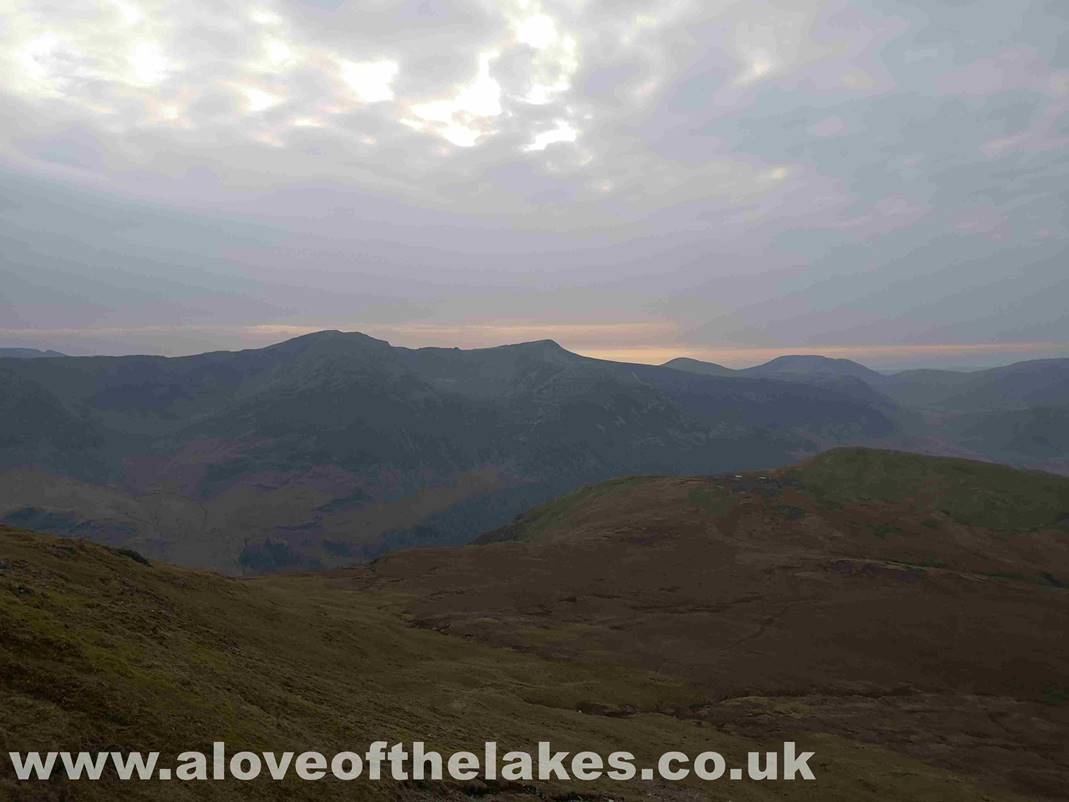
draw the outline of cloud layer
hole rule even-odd
[[[275,2],[112,0],[83,5],[10,0],[0,12],[0,86],[9,122],[0,133],[0,233],[4,246],[0,307],[10,340],[34,340],[33,331],[169,328],[234,331],[263,326],[389,328],[416,336],[474,324],[473,333],[557,331],[603,353],[701,352],[737,348],[992,346],[1038,343],[1047,351],[1069,341],[1066,223],[1069,180],[1069,9],[1061,2],[952,3],[787,1],[544,2],[279,0]],[[140,342],[176,352],[187,341],[177,335]],[[144,349],[133,332],[126,350]]]

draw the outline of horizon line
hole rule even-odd
[[[267,347],[307,335],[333,331],[364,334],[404,348],[459,348],[469,350],[550,340],[577,355],[609,361],[657,365],[683,357],[737,369],[755,367],[781,356],[820,356],[836,359],[906,363],[912,358],[930,368],[933,360],[989,355],[1006,359],[987,366],[996,367],[1034,359],[1069,357],[1069,343],[1038,341],[965,343],[910,343],[839,345],[715,345],[657,341],[658,337],[676,329],[671,324],[649,323],[567,324],[475,324],[366,325],[357,330],[344,326],[308,326],[281,324],[222,326],[145,326],[45,329],[0,329],[0,337],[19,341],[1,347],[55,350],[71,356],[190,356],[221,350],[235,351]],[[110,339],[131,337],[159,341],[153,347],[126,349],[105,345]],[[96,347],[86,350],[62,346],[55,338],[96,339]],[[509,333],[527,335],[509,340]],[[180,339],[193,340],[181,348]],[[632,341],[621,343],[604,342],[619,339]],[[980,365],[962,370],[985,369]]]

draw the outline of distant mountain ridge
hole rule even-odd
[[[328,331],[299,337],[267,348],[175,358],[141,356],[0,361],[0,518],[12,524],[136,547],[153,557],[236,572],[339,565],[412,543],[460,543],[531,506],[580,485],[629,473],[682,472],[706,473],[785,463],[834,443],[878,443],[896,434],[899,425],[888,411],[833,388],[759,377],[722,379],[653,366],[610,362],[578,356],[549,340],[483,349],[399,348],[359,333]]]
[[[903,431],[911,435],[910,441],[916,449],[996,460],[1018,465],[1069,473],[1069,358],[1032,360],[976,371],[910,370],[885,375],[850,360],[834,360],[817,356],[784,356],[755,367],[734,371],[719,365],[692,360],[673,360],[665,366],[696,373],[712,372],[721,376],[766,376],[830,387],[859,398],[881,407],[879,399],[901,411],[899,421]],[[862,384],[869,395],[857,391]]]
[[[988,411],[1069,404],[1069,357],[1021,361],[1009,365],[972,371],[920,369],[881,373],[852,360],[830,358],[818,355],[784,355],[757,366],[735,369],[691,358],[678,358],[665,362],[662,366],[697,374],[724,376],[757,376],[811,382],[837,377],[848,377],[863,381],[898,403],[909,407],[978,411]]]
[[[687,362],[672,368],[583,358],[548,340],[480,349],[402,348],[363,334],[325,330],[259,349],[171,358],[155,356],[0,359],[0,521],[62,535],[85,536],[175,562],[237,573],[340,566],[410,544],[460,544],[536,504],[582,485],[628,474],[701,474],[779,466],[837,445],[871,445],[999,460],[1069,472],[1056,370],[1014,367],[1011,381],[1036,373],[1020,398],[1050,401],[1051,412],[1024,406],[967,414],[903,402],[895,395],[915,378],[884,377],[850,361],[798,356],[727,374]]]
[[[22,358],[26,359],[41,358],[53,358],[66,356],[65,354],[52,350],[42,350],[31,348],[9,347],[7,348],[0,348],[0,359],[5,358]]]
[[[1040,406],[1057,406],[1069,404],[1069,358],[1024,361],[1001,367],[971,372],[933,371],[908,371],[893,375],[887,385],[887,392],[900,403],[931,408],[974,412],[1030,408]]]

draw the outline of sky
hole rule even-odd
[[[0,345],[52,348],[69,353],[184,353],[259,346],[318,329],[360,330],[400,345],[480,346],[550,337],[578,353],[645,363],[686,355],[739,367],[786,353],[825,353],[888,369],[916,366],[976,367],[1069,353],[1069,4],[1062,0],[859,0],[853,3],[806,0],[602,0],[413,0],[210,0],[0,0]]]

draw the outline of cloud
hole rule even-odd
[[[0,45],[6,72],[0,86],[18,97],[38,103],[52,100],[74,108],[86,125],[99,125],[120,136],[144,129],[243,129],[254,138],[285,144],[292,128],[312,119],[320,126],[352,131],[347,113],[357,106],[390,103],[380,111],[381,116],[467,148],[494,129],[489,120],[502,114],[503,105],[551,105],[568,88],[577,64],[576,39],[536,4],[520,0],[482,8],[472,3],[423,3],[413,14],[410,3],[386,2],[373,13],[345,4],[326,6],[293,2],[251,9],[238,3],[177,3],[166,0],[112,0],[67,17],[39,4],[16,0],[6,13],[12,22]],[[518,53],[526,57],[525,71],[514,76],[506,99],[490,64]],[[231,103],[204,101],[231,95]],[[556,117],[569,117],[566,108],[555,108]],[[263,112],[273,109],[279,112],[265,119]]]
[[[611,4],[554,0],[384,0],[371,4],[331,0],[107,0],[78,7],[9,0],[0,29],[0,95],[9,114],[0,138],[0,231],[5,243],[5,313],[48,324],[75,313],[87,323],[141,323],[142,314],[201,325],[220,317],[232,325],[330,325],[348,308],[397,325],[449,325],[501,319],[575,325],[655,318],[710,344],[820,343],[843,346],[847,337],[893,342],[948,325],[960,336],[986,341],[996,332],[1037,325],[1053,341],[1066,320],[1042,299],[1063,280],[1069,194],[1069,63],[1062,45],[1069,23],[1061,3],[986,4],[980,12],[955,3],[789,0],[624,0]],[[86,305],[79,313],[68,295],[78,286]],[[87,208],[107,222],[82,225]],[[917,285],[939,304],[917,303]]]

